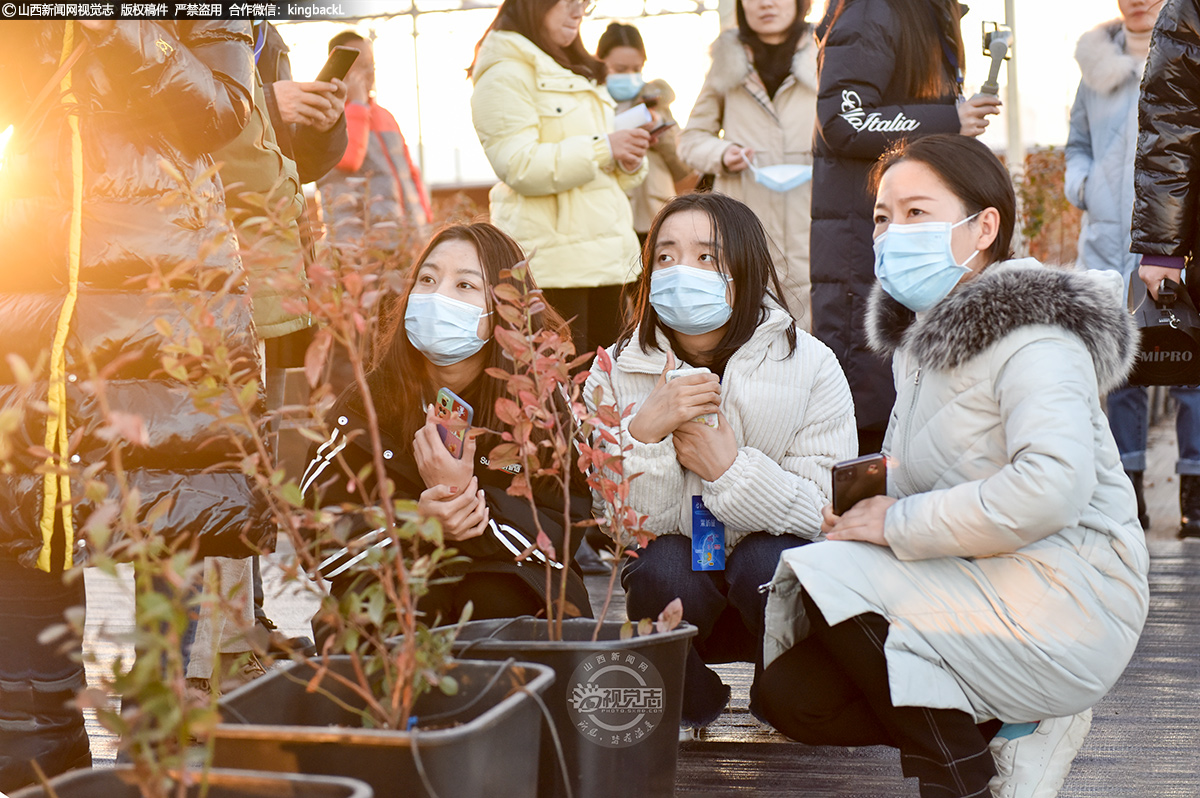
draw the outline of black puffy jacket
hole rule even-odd
[[[1132,223],[1132,253],[1183,257],[1196,255],[1200,186],[1200,4],[1195,0],[1169,0],[1158,17],[1143,78],[1139,108],[1139,131],[1135,170],[1135,200]]]
[[[468,560],[450,573],[487,572],[517,575],[539,595],[545,595],[545,560],[540,551],[520,564],[514,557],[536,542],[538,525],[545,532],[561,558],[565,539],[563,495],[553,482],[534,480],[537,520],[528,500],[506,493],[513,476],[506,470],[494,470],[487,467],[487,453],[502,441],[496,433],[485,433],[477,439],[475,475],[485,495],[490,518],[488,528],[478,537],[450,544]],[[343,471],[335,458],[342,457],[354,474],[373,464],[373,458],[366,420],[354,409],[353,402],[342,399],[331,413],[334,429],[328,442],[313,448],[301,485],[307,499],[317,495],[322,506],[363,504],[362,494],[348,490]],[[417,501],[426,487],[413,454],[413,442],[395,439],[386,429],[380,431],[388,477],[394,482],[395,498]],[[583,617],[592,617],[587,591],[573,556],[567,582],[567,600]],[[569,513],[573,525],[591,519],[592,496],[586,486],[573,484],[570,492]],[[574,554],[583,539],[585,528],[573,526],[570,547]],[[462,392],[463,401],[478,407],[476,393],[470,388]],[[556,574],[552,587],[557,591],[559,581]],[[340,592],[334,576],[334,594]],[[342,560],[332,563],[335,571]],[[345,581],[354,578],[347,571]]]
[[[874,201],[867,188],[869,170],[877,159],[897,140],[939,133],[956,133],[961,129],[953,95],[917,104],[894,81],[897,41],[892,4],[887,0],[845,0],[843,11],[831,25],[829,15],[817,30],[822,45],[815,140],[810,258],[813,334],[833,350],[844,369],[853,394],[858,428],[880,431],[885,430],[895,396],[889,362],[869,349],[864,330],[868,299],[875,280],[872,242]]]
[[[196,409],[189,389],[164,373],[161,358],[166,341],[155,325],[162,318],[180,336],[190,329],[177,303],[215,305],[232,356],[257,357],[248,297],[234,292],[217,303],[205,284],[241,270],[210,153],[238,135],[249,113],[252,60],[248,23],[120,21],[104,36],[94,36],[75,22],[8,22],[0,27],[0,128],[16,125],[0,175],[0,252],[5,276],[0,291],[0,355],[17,355],[30,365],[43,363],[42,380],[23,387],[0,356],[0,410],[24,410],[24,426],[16,431],[14,468],[0,475],[0,554],[46,570],[69,567],[78,549],[76,537],[95,505],[79,485],[34,473],[48,460],[84,467],[106,462],[111,446],[99,433],[105,421],[96,397],[84,387],[92,369],[109,370],[105,398],[112,409],[142,419],[144,444],[122,447],[129,487],[140,492],[142,521],[154,506],[171,508],[148,525],[152,535],[200,535],[204,553],[239,553],[242,533],[258,538],[267,528],[264,505],[236,464],[237,451],[212,414]],[[89,40],[87,48],[68,73],[69,90],[57,85],[42,113],[25,120],[33,100],[58,69],[66,35]],[[153,290],[146,282],[157,271],[182,270],[174,291]],[[204,215],[178,198],[183,179],[214,215]],[[232,413],[231,403],[218,403],[218,413]],[[71,247],[73,227],[78,230],[79,248]]]

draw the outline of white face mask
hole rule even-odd
[[[974,219],[977,213],[953,224],[946,222],[932,222],[909,224],[892,224],[874,240],[875,262],[875,273],[884,291],[903,305],[917,313],[927,310],[949,295],[964,275],[971,272],[967,265],[979,253],[978,249],[961,264],[956,263],[951,246],[952,230]]]
[[[414,293],[409,296],[405,316],[405,328],[407,336],[412,345],[436,366],[445,366],[460,362],[478,352],[488,340],[478,337],[479,320],[488,314],[481,308],[437,293],[427,294]]]
[[[774,192],[785,193],[804,184],[811,179],[813,171],[813,165],[781,164],[763,167],[757,167],[743,155],[744,159],[754,175],[756,181]]]

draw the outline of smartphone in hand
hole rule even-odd
[[[833,496],[832,504],[834,513],[841,516],[859,501],[873,496],[887,494],[886,458],[881,454],[876,453],[835,464],[832,470],[833,484],[832,492]]]
[[[318,74],[316,81],[321,82],[330,82],[334,79],[344,79],[352,65],[357,58],[360,51],[356,48],[344,46],[336,46],[330,53],[327,60]]]
[[[435,416],[440,438],[451,455],[457,459],[462,458],[466,437],[473,420],[473,408],[448,388],[443,387],[438,390],[435,403]]]
[[[707,374],[712,372],[709,369],[701,367],[683,367],[668,371],[665,378],[669,382],[675,378],[697,374]],[[718,428],[719,424],[717,413],[710,413],[696,417],[693,422],[703,423],[712,428]]]

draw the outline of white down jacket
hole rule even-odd
[[[1120,306],[1120,288],[1113,274],[1050,270],[1030,260],[997,264],[918,317],[875,288],[868,323],[873,347],[893,352],[898,398],[888,427],[889,493],[900,500],[887,511],[885,533],[889,546],[829,541],[784,552],[768,601],[766,655],[768,663],[808,632],[798,592],[806,589],[831,624],[871,611],[890,620],[886,650],[892,698],[897,705],[960,709],[983,719],[1024,722],[1077,713],[1095,704],[1114,684],[1134,652],[1148,610],[1148,557],[1130,483],[1126,476],[1098,398],[1124,379],[1136,351],[1132,319]]]
[[[590,403],[596,386],[603,390],[602,402],[624,408],[632,403],[633,411],[614,432],[623,445],[632,445],[622,464],[626,474],[642,474],[630,482],[630,503],[639,513],[649,515],[648,529],[656,534],[691,534],[691,496],[702,496],[705,506],[725,525],[727,552],[749,533],[793,534],[810,539],[819,535],[822,507],[830,502],[832,465],[856,454],[856,432],[852,401],[846,379],[833,353],[823,343],[798,329],[795,352],[789,356],[786,330],[794,321],[781,307],[773,306],[750,339],[728,360],[721,383],[721,410],[733,430],[739,450],[733,465],[712,483],[683,468],[676,459],[672,435],[655,444],[643,444],[628,434],[628,423],[655,386],[665,366],[670,345],[660,331],[657,351],[645,352],[637,345],[638,332],[619,353],[615,345],[608,350],[614,361],[611,376],[594,367],[583,394]],[[607,446],[616,455],[620,448]]]

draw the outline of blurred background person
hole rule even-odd
[[[85,468],[108,461],[108,447],[94,432],[109,423],[82,387],[94,368],[108,372],[107,399],[111,407],[141,417],[146,443],[121,449],[128,488],[144,497],[139,518],[164,494],[175,500],[170,512],[144,530],[152,540],[196,533],[233,541],[262,535],[264,508],[239,466],[228,467],[229,446],[213,445],[214,415],[193,409],[188,387],[163,374],[160,354],[167,342],[156,329],[159,319],[181,332],[189,327],[176,305],[179,293],[199,305],[213,302],[203,283],[241,268],[224,215],[223,193],[209,154],[235,138],[246,124],[253,96],[250,24],[227,21],[7,22],[0,30],[0,127],[15,126],[0,175],[0,243],[7,265],[0,306],[0,364],[15,356],[32,365],[49,356],[48,378],[29,390],[3,365],[0,393],[4,406],[21,406],[34,398],[49,408],[49,416],[30,410],[26,429],[51,457],[19,451],[0,478],[0,791],[7,792],[34,781],[33,759],[48,776],[91,763],[88,738],[73,695],[85,684],[80,640],[68,651],[38,638],[47,628],[64,622],[64,610],[86,604],[83,578],[64,579],[64,572],[82,563],[84,541],[70,481],[38,473],[40,467]],[[255,357],[249,301],[233,295],[223,325],[231,356]],[[159,272],[181,272],[169,294],[144,287]],[[199,210],[178,198],[189,193],[206,206]]]
[[[586,0],[505,0],[478,46],[470,72],[474,85],[471,104],[474,125],[487,158],[500,181],[489,193],[492,223],[513,237],[530,256],[532,269],[547,301],[570,323],[577,351],[592,351],[615,341],[623,323],[622,288],[639,273],[638,248],[627,191],[642,183],[648,169],[645,158],[652,137],[645,129],[613,130],[614,104],[605,87],[606,67],[585,49],[578,32],[587,8]]]
[[[1153,34],[1139,100],[1139,130],[1134,172],[1134,202],[1131,251],[1141,256],[1139,274],[1150,293],[1157,299],[1157,288],[1164,277],[1180,283],[1187,264],[1189,290],[1195,300],[1200,277],[1193,269],[1197,242],[1197,170],[1200,166],[1200,109],[1195,101],[1200,92],[1200,5],[1194,0],[1173,0],[1161,9]],[[1178,407],[1179,458],[1181,523],[1178,535],[1181,539],[1200,538],[1200,450],[1192,444],[1200,434],[1200,421],[1189,393],[1173,390],[1183,398]]]
[[[804,329],[809,329],[809,239],[812,187],[806,173],[780,181],[767,172],[753,173],[750,164],[760,170],[781,165],[811,165],[817,91],[817,47],[806,19],[811,0],[737,0],[737,29],[723,32],[712,45],[712,64],[678,145],[682,158],[698,172],[715,175],[714,190],[737,198],[749,206],[762,222],[772,246],[772,255],[788,308]]]
[[[354,30],[345,30],[329,39],[328,52],[341,45],[358,49],[359,54],[346,76],[347,91],[345,113],[348,144],[335,168],[318,180],[327,227],[332,242],[358,242],[372,229],[371,243],[386,249],[394,249],[406,243],[424,238],[433,219],[431,204],[420,170],[412,157],[400,128],[393,115],[375,101],[376,70],[372,43]]]
[[[977,95],[959,104],[964,53],[960,27],[960,6],[957,0],[845,0],[831,5],[817,32],[821,45],[813,190],[811,260],[813,333],[833,349],[844,368],[854,396],[861,453],[879,452],[895,396],[889,362],[868,348],[864,330],[867,301],[875,281],[873,243],[873,199],[867,187],[867,175],[878,157],[898,141],[938,133],[958,133],[975,137],[987,130],[988,116],[999,112],[998,98]]]
[[[619,114],[641,103],[647,107],[653,119],[648,128],[651,132],[651,143],[646,155],[648,171],[644,182],[629,192],[633,213],[633,223],[640,243],[644,244],[654,216],[676,193],[685,193],[695,186],[695,173],[678,157],[677,148],[680,130],[669,108],[676,95],[667,82],[659,79],[646,82],[642,74],[647,58],[645,46],[640,32],[634,25],[612,22],[598,41],[596,57],[604,63],[607,75],[605,82],[610,95],[617,103],[616,109]]]
[[[1079,242],[1079,263],[1086,268],[1117,271],[1132,307],[1137,307],[1146,295],[1141,280],[1131,280],[1140,259],[1130,251],[1131,239],[1130,222],[1134,201],[1134,161],[1137,145],[1137,105],[1154,23],[1162,6],[1162,0],[1118,0],[1120,17],[1094,28],[1079,39],[1075,54],[1082,76],[1072,109],[1066,152],[1065,192],[1068,200],[1085,212]],[[1146,460],[1149,421],[1147,388],[1124,385],[1109,393],[1107,400],[1108,419],[1126,471],[1135,487],[1140,524],[1149,529],[1143,482]],[[1170,389],[1178,404],[1176,423],[1179,451],[1176,472],[1199,480],[1200,470],[1200,389],[1179,387]],[[1200,534],[1200,490],[1190,490],[1192,479],[1188,479],[1190,506],[1181,505],[1184,514],[1194,519]]]

